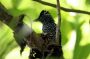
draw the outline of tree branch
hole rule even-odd
[[[67,12],[72,12],[85,14],[90,15],[90,12],[82,10],[78,10],[67,8],[60,6],[60,9]],[[44,5],[50,6],[56,8],[56,4],[54,4],[47,2],[39,0],[32,0],[38,2]]]
[[[59,46],[60,44],[60,48],[59,48],[61,52],[60,55],[60,59],[64,59],[63,54],[61,42],[62,36],[61,38],[61,33],[60,29],[61,25],[61,11],[60,13],[61,9],[59,0],[55,0],[57,1],[57,11],[58,19],[58,23],[56,29],[56,42]]]
[[[7,14],[6,9],[0,2],[0,20],[6,23],[10,22],[13,16],[11,16],[8,12]]]
[[[57,12],[58,18],[58,22],[56,30],[56,43],[59,44],[59,40],[60,36],[59,35],[60,31],[61,19],[60,6],[59,0],[57,0]],[[60,40],[61,40],[61,39],[60,38]],[[61,43],[61,42],[60,41],[60,43]]]

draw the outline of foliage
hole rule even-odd
[[[61,13],[61,17],[62,21],[61,25],[62,39],[62,43],[64,55],[65,59],[90,59],[90,32],[89,16],[90,15],[76,13],[70,12],[66,12],[62,10]],[[37,2],[30,0],[0,0],[0,1],[7,9],[8,13],[14,16],[15,17],[24,13],[25,15],[26,13],[26,17],[24,19],[24,23],[25,23],[29,26],[31,26],[31,23],[30,22],[38,17],[39,13],[43,10],[44,10],[44,9],[49,11],[53,17],[56,23],[57,23],[57,10],[54,8],[49,6],[43,5]],[[18,46],[15,41],[13,36],[13,32],[11,28],[2,22],[0,20],[0,59],[8,59],[4,57],[10,53],[8,52],[12,52],[11,50],[17,47]],[[89,0],[72,0],[74,1],[70,0],[62,0],[60,1],[61,5],[61,6],[74,9],[84,10],[89,11],[90,9],[90,5]],[[32,26],[34,27],[32,27],[37,33],[42,32],[41,29],[41,24],[33,23]],[[44,0],[47,2],[54,3],[55,5],[56,1],[57,0]],[[11,25],[14,26],[14,24]],[[15,52],[17,52],[16,50]],[[11,57],[12,59],[12,56]]]

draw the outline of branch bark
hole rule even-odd
[[[58,23],[56,29],[56,42],[58,46],[59,44],[60,48],[59,47],[60,51],[59,55],[60,53],[60,59],[64,59],[63,54],[61,42],[62,36],[61,38],[61,33],[60,29],[61,25],[61,11],[60,13],[61,9],[59,0],[55,0],[57,1],[57,11],[58,19]]]
[[[66,12],[72,12],[84,14],[90,15],[90,12],[89,11],[79,10],[78,10],[67,8],[60,6],[60,9]],[[35,1],[44,5],[51,6],[51,7],[56,8],[56,4],[54,4],[47,2],[39,0],[32,0]]]
[[[59,42],[60,36],[59,35],[60,31],[61,19],[60,6],[59,0],[57,0],[57,10],[58,22],[56,30],[56,43],[59,44],[61,44]]]
[[[0,2],[0,20],[6,23],[6,24],[11,21],[11,20],[13,16],[11,16],[8,12],[7,14],[6,9]]]

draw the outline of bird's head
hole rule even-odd
[[[42,10],[39,16],[35,21],[39,21],[43,23],[45,23],[50,22],[48,23],[53,22],[54,22],[53,18],[52,17],[48,11],[44,10]]]

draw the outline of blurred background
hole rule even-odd
[[[61,20],[62,18],[61,24],[62,40],[62,44],[63,48],[64,56],[65,59],[90,59],[90,23],[89,25],[90,16],[86,14],[83,14],[71,12],[66,12],[62,10],[61,11]],[[39,3],[32,0],[0,0],[1,3],[7,8],[7,12],[15,17],[22,14],[26,14],[27,16],[25,17],[23,22],[27,24],[29,26],[31,26],[31,21],[35,19],[39,16],[39,13],[43,10],[48,10],[54,19],[56,24],[57,22],[57,10],[54,8],[49,6],[43,5]],[[22,57],[19,53],[20,48],[19,47],[15,40],[15,38],[13,36],[13,30],[8,26],[4,23],[0,21],[0,59],[28,59],[29,51],[30,49],[27,45],[27,49],[26,47],[25,50],[22,55]],[[90,0],[60,0],[61,6],[64,7],[73,9],[77,9],[81,10],[90,11]],[[39,33],[43,31],[41,31],[42,25],[42,24],[38,22],[33,22],[32,24],[32,28],[34,29],[36,33]],[[56,0],[41,0],[44,1],[49,2],[55,4],[56,4]],[[14,26],[14,24],[11,25]]]

